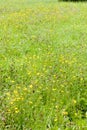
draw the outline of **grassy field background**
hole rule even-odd
[[[6,0],[0,0],[0,130],[87,130],[87,3],[81,2],[75,3],[71,2],[58,2],[55,0]]]

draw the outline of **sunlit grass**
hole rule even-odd
[[[87,57],[87,16],[86,18],[87,10],[87,3],[59,3],[55,1],[49,0],[41,1],[33,0],[35,1],[27,0],[16,0],[12,1],[6,0],[8,1],[1,1],[0,8],[1,13],[0,14],[0,76],[1,74],[0,81],[0,126],[1,130],[59,130],[70,130],[75,129],[86,130],[87,114]]]

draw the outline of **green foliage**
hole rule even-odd
[[[57,0],[60,1],[71,2],[86,2],[87,0]]]

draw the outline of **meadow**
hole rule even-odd
[[[6,0],[0,0],[0,130],[87,130],[87,2],[59,2],[56,0]]]

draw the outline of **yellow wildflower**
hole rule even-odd
[[[33,88],[33,85],[30,85],[30,88]]]

